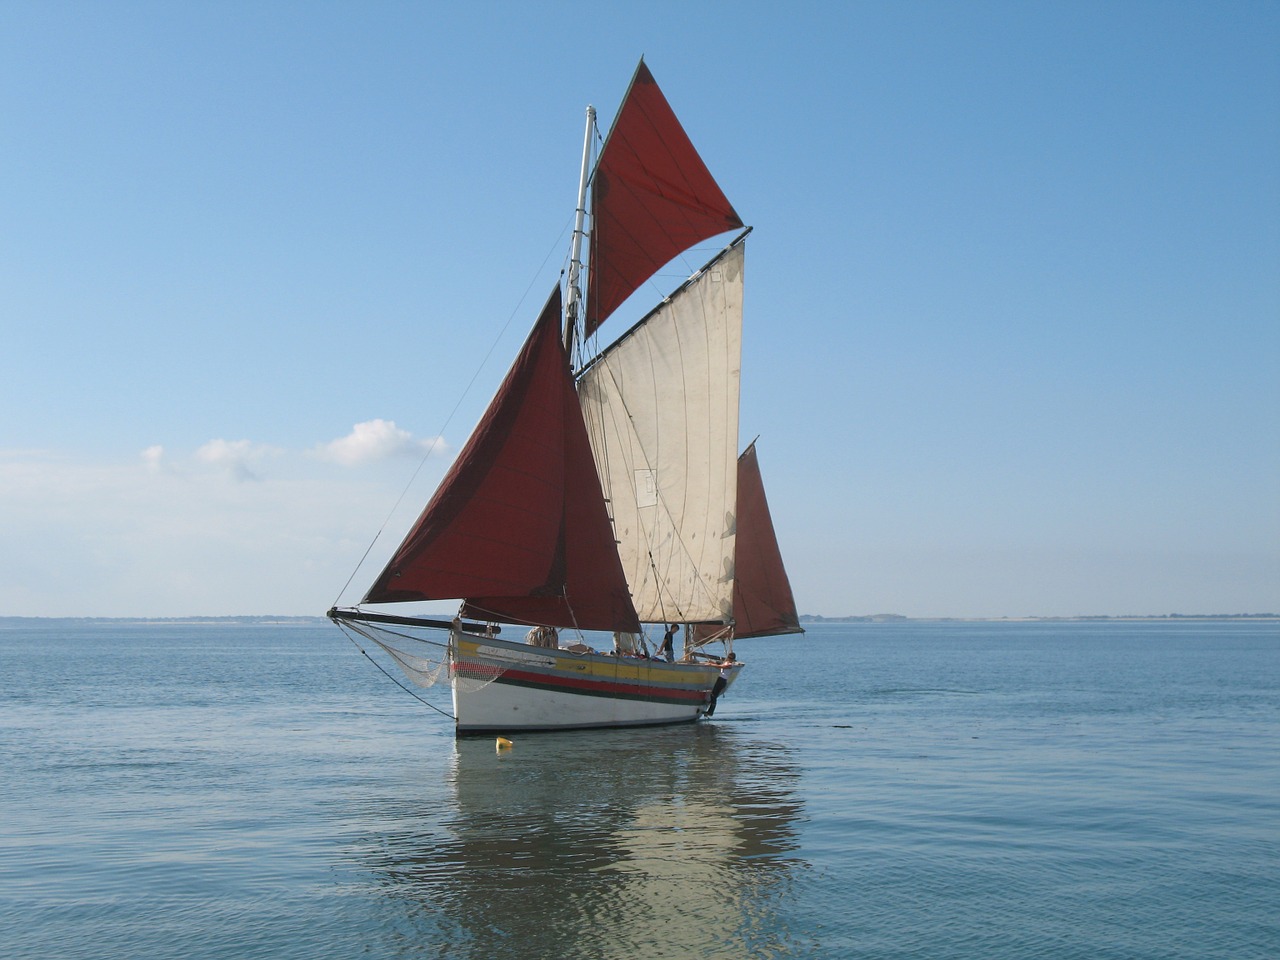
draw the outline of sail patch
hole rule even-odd
[[[634,480],[636,496],[636,506],[641,508],[658,506],[658,498],[656,471],[649,469],[634,471]]]

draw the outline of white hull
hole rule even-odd
[[[546,730],[673,724],[696,721],[705,709],[640,703],[543,691],[532,691],[495,682],[478,691],[464,693],[454,684],[453,701],[458,732],[498,732],[519,729]]]
[[[600,654],[580,654],[501,641],[455,632],[453,636],[453,702],[458,734],[531,730],[558,730],[660,725],[697,721],[710,707],[714,685],[724,672],[726,690],[741,669],[741,664],[678,664]]]

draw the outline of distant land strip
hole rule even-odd
[[[1107,621],[1162,621],[1177,620],[1198,621],[1247,620],[1280,620],[1280,614],[1272,613],[1200,614],[1186,614],[1173,613],[1157,615],[1107,615],[996,617],[911,617],[895,614],[855,615],[835,617],[808,614],[800,615],[800,623],[843,623],[928,622],[1084,622]]]

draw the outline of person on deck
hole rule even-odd
[[[662,643],[659,649],[659,654],[663,655],[668,663],[673,662],[674,658],[673,647],[674,638],[679,629],[678,624],[668,624]]]

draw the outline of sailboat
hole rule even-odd
[[[559,280],[485,413],[420,516],[356,607],[332,607],[327,615],[345,630],[379,643],[415,684],[426,686],[449,677],[457,734],[674,724],[708,717],[744,667],[732,648],[737,638],[801,632],[752,445],[739,458],[738,437],[745,227],[698,154],[642,59],[598,157],[595,109],[588,107],[574,231],[562,290]],[[707,240],[736,231],[724,248],[612,343],[597,351],[598,329],[667,263]],[[376,605],[459,600],[453,620],[380,612]],[[660,656],[648,631],[665,635]]]

